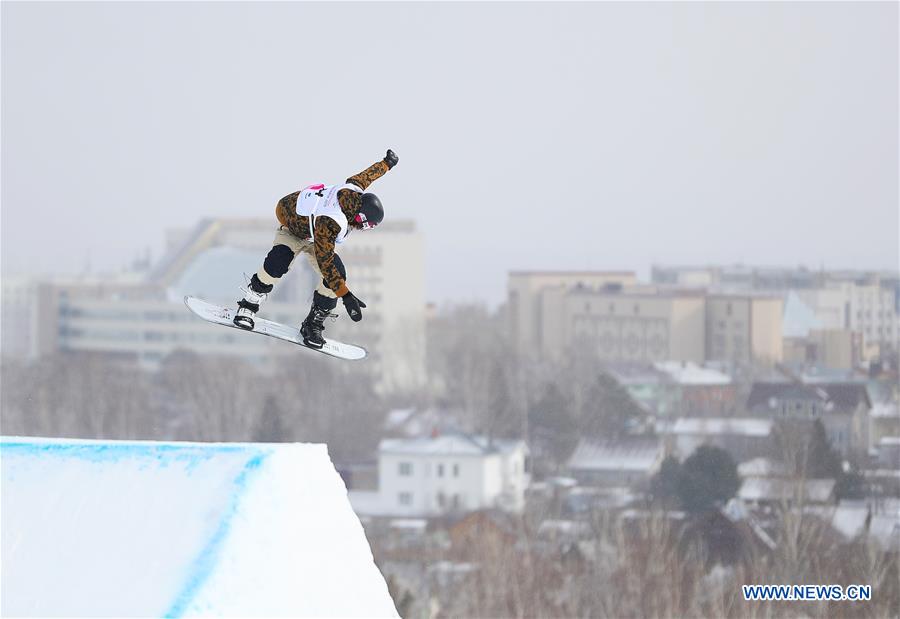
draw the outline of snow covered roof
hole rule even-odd
[[[451,455],[455,456],[472,455],[483,455],[493,453],[506,453],[525,446],[522,440],[494,439],[491,443],[485,436],[474,436],[454,433],[441,435],[436,437],[421,437],[405,439],[383,439],[379,445],[379,453],[414,455]]]
[[[428,523],[426,519],[416,518],[398,518],[396,519],[392,519],[389,523],[389,528],[410,530],[418,532],[423,532],[427,527]]]
[[[774,425],[774,421],[770,419],[746,418],[687,418],[683,417],[676,420],[668,432],[678,435],[732,435],[765,437],[771,435]]]
[[[538,536],[545,537],[568,536],[585,536],[591,534],[591,528],[588,522],[569,520],[561,520],[547,519],[540,523],[537,533]]]
[[[741,500],[750,501],[770,500],[774,501],[794,499],[796,491],[801,487],[801,483],[785,479],[750,477],[743,481],[737,495]],[[805,500],[813,502],[826,502],[831,498],[836,483],[834,479],[810,479],[802,482],[802,487]]]
[[[900,541],[900,504],[896,500],[887,502],[879,508],[874,510],[863,501],[850,501],[844,500],[834,507],[811,507],[810,511],[829,521],[833,528],[841,534],[848,541],[866,533],[866,522],[869,518],[868,535],[873,538],[884,548],[896,548],[896,544]]]
[[[700,366],[692,362],[665,361],[654,363],[654,367],[665,374],[674,382],[678,384],[703,386],[732,384],[731,377],[720,371]]]
[[[785,475],[785,468],[783,464],[770,459],[761,457],[746,461],[739,464],[737,468],[739,474],[742,478],[751,477],[777,477]]]
[[[401,409],[396,409],[389,411],[385,421],[385,427],[390,429],[401,425],[407,421],[417,410],[414,408],[405,408]]]
[[[568,464],[569,470],[582,471],[622,471],[651,472],[660,460],[662,455],[662,446],[656,438],[631,438],[618,441],[597,442],[584,439],[580,441]]]
[[[645,363],[625,362],[609,362],[604,364],[604,370],[616,380],[620,385],[625,386],[656,385],[664,381],[664,374],[650,364]]]
[[[896,418],[900,415],[900,411],[898,411],[898,404],[891,402],[875,402],[870,412],[871,417],[886,418]]]

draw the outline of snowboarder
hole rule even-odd
[[[387,150],[385,157],[363,171],[349,178],[341,185],[312,185],[283,197],[276,205],[276,216],[280,224],[271,248],[260,270],[254,274],[245,288],[233,321],[240,328],[253,329],[255,316],[264,300],[290,268],[293,261],[300,253],[305,254],[315,273],[322,279],[313,294],[312,306],[300,329],[304,344],[319,349],[326,343],[322,335],[325,319],[336,314],[331,313],[340,297],[351,320],[359,322],[366,304],[355,296],[346,285],[346,270],[335,250],[336,245],[343,243],[352,230],[366,230],[374,228],[383,220],[384,212],[381,202],[376,195],[364,192],[370,185],[398,163],[398,156],[391,150]]]

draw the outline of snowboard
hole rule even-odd
[[[296,344],[303,348],[346,360],[359,360],[365,358],[367,354],[367,350],[359,346],[344,343],[328,338],[322,348],[315,348],[305,344],[298,328],[257,317],[254,318],[254,328],[250,330],[237,327],[232,321],[235,313],[234,309],[222,307],[192,296],[185,296],[184,301],[189,310],[199,317],[209,322],[251,333],[261,334]]]

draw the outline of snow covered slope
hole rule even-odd
[[[385,583],[374,562],[362,528],[348,501],[346,490],[322,444],[213,444],[86,441],[3,437],[0,442],[2,528],[0,613],[4,616],[256,616],[375,617],[397,616]]]

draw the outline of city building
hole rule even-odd
[[[629,271],[513,271],[509,273],[507,308],[512,338],[519,351],[534,354],[541,354],[547,341],[557,340],[558,336],[556,326],[549,331],[544,332],[544,295],[557,295],[573,287],[602,288],[606,286],[620,287],[636,284],[636,273]]]
[[[672,385],[666,374],[655,368],[653,364],[644,363],[608,362],[603,364],[603,370],[615,379],[618,384],[624,388],[639,406],[657,418],[665,418],[670,417],[678,413],[681,407],[681,395]]]
[[[851,369],[859,367],[864,360],[864,354],[862,334],[847,328],[833,326],[842,322],[842,318],[835,319],[819,314],[802,300],[801,296],[795,291],[791,291],[786,295],[783,320],[783,360],[787,363],[803,366],[817,366],[833,369]],[[825,328],[826,324],[833,325]]]
[[[847,330],[861,335],[863,349],[862,356],[867,359],[877,359],[892,351],[897,351],[900,334],[900,315],[897,308],[897,293],[892,280],[871,276],[845,281],[833,281],[818,289],[795,291],[799,298],[811,308],[820,322],[822,329],[835,330]]]
[[[776,295],[757,293],[708,293],[706,288],[637,283],[632,272],[563,273],[551,272],[510,272],[509,277],[509,322],[513,340],[518,350],[553,359],[578,351],[605,361],[646,363],[662,361],[703,363],[709,361],[770,366],[782,360],[782,299]],[[677,281],[706,284],[708,278],[690,277]]]
[[[849,347],[857,347],[859,342],[837,331],[847,331],[859,334],[862,338],[862,349],[858,354],[864,360],[884,359],[891,353],[897,351],[900,337],[900,275],[895,271],[810,270],[803,267],[795,268],[736,266],[677,267],[653,266],[651,275],[653,284],[669,286],[703,286],[712,293],[762,293],[784,297],[787,303],[793,294],[809,307],[816,324],[807,328],[825,331],[818,335],[819,341],[814,343],[818,348],[827,338],[828,356],[845,358]],[[790,358],[817,352],[802,347],[798,341],[788,342]],[[807,337],[786,332],[788,338]]]
[[[704,299],[701,293],[690,291],[622,290],[607,288],[596,289],[577,287],[564,294],[546,292],[542,295],[541,332],[554,334],[553,338],[544,338],[542,350],[546,356],[558,359],[575,348],[580,348],[602,360],[644,362],[671,360],[700,363],[704,362]]]
[[[28,358],[36,355],[36,343],[34,339],[37,331],[37,285],[33,280],[21,277],[4,277],[2,279],[2,290],[0,290],[0,333],[2,333],[2,346],[0,352],[4,358]]]
[[[528,449],[523,441],[488,438],[457,433],[449,433],[432,437],[381,440],[378,451],[378,490],[374,492],[350,492],[350,498],[357,513],[374,516],[426,517],[494,508],[519,513],[524,507],[524,494],[530,480]]]
[[[778,296],[755,294],[709,294],[706,299],[706,359],[710,361],[721,361],[739,365],[753,363],[771,366],[783,360],[783,336],[782,329],[783,299]]]
[[[845,456],[852,453],[863,454],[868,453],[871,402],[864,383],[831,383],[799,384],[795,382],[755,382],[748,397],[747,408],[750,413],[773,420],[808,421],[821,420],[831,446]]]
[[[730,376],[717,369],[688,362],[655,362],[654,367],[666,377],[672,391],[677,394],[677,414],[688,416],[715,416],[733,412],[736,402],[737,388]]]

